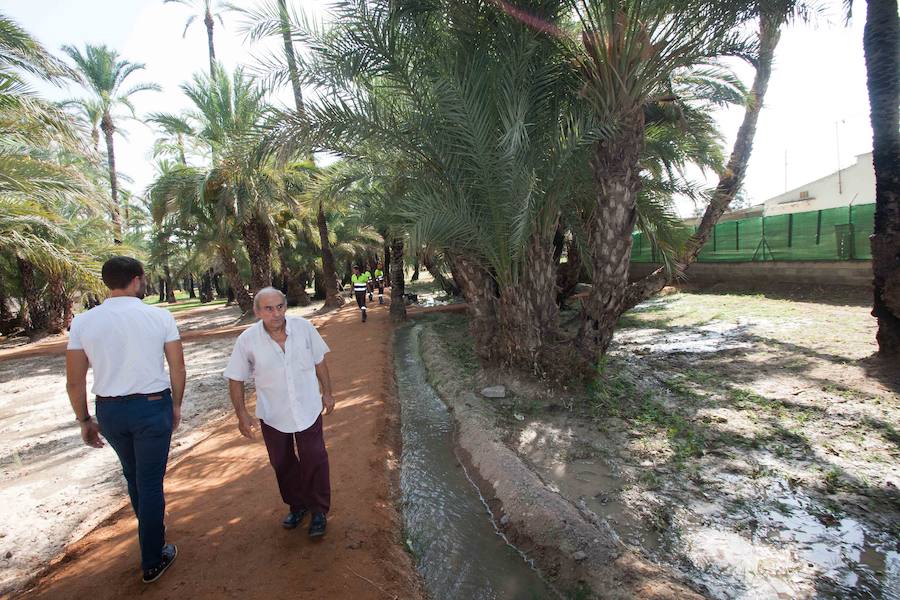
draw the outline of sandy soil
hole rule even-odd
[[[822,295],[792,299],[781,295],[687,294],[656,298],[624,317],[602,376],[587,390],[479,372],[467,338],[465,318],[446,316],[434,323],[450,352],[468,372],[470,390],[505,382],[509,396],[494,403],[506,443],[528,462],[545,483],[583,512],[612,525],[625,545],[685,575],[702,594],[718,598],[900,598],[900,435],[900,371],[874,359],[874,324],[865,303]]]
[[[326,439],[331,457],[333,498],[328,537],[313,545],[302,530],[287,532],[279,527],[283,509],[261,439],[253,443],[240,438],[230,418],[226,387],[221,372],[235,336],[246,324],[234,325],[234,309],[195,309],[178,316],[185,343],[189,380],[185,401],[184,425],[173,443],[174,460],[167,477],[168,537],[180,545],[180,560],[157,586],[146,588],[140,584],[135,522],[128,506],[123,505],[124,487],[113,451],[84,448],[72,423],[64,392],[63,359],[53,345],[44,349],[49,355],[5,359],[0,365],[0,380],[8,385],[0,399],[0,434],[11,450],[3,450],[0,500],[5,508],[0,541],[0,557],[6,556],[2,578],[6,589],[23,581],[63,549],[68,541],[91,529],[113,511],[114,515],[73,545],[27,595],[52,598],[119,598],[141,593],[167,598],[175,592],[192,597],[284,597],[289,591],[317,591],[336,597],[381,598],[385,597],[418,598],[420,593],[412,561],[399,544],[398,519],[392,501],[396,410],[391,403],[388,342],[390,331],[386,306],[373,308],[368,324],[356,323],[357,313],[350,307],[314,321],[331,347],[330,361],[338,408],[326,422]]]

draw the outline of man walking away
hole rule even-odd
[[[368,272],[362,274],[359,265],[352,266],[353,273],[351,276],[351,282],[353,289],[354,296],[360,309],[362,317],[362,322],[366,322],[367,318],[366,295],[368,288],[369,275]]]
[[[312,513],[308,534],[314,538],[324,536],[326,528],[326,515],[330,507],[330,486],[328,457],[323,436],[322,415],[329,415],[334,408],[330,378],[325,358],[329,349],[311,322],[299,317],[285,317],[286,298],[280,290],[270,287],[259,290],[254,299],[254,312],[260,320],[238,337],[224,374],[229,380],[229,394],[237,416],[239,432],[249,439],[254,439],[253,422],[245,406],[244,382],[253,376],[257,394],[256,411],[263,437],[283,501],[289,506],[289,512],[282,522],[284,528],[293,529],[299,526],[308,512]]]
[[[163,483],[172,433],[179,426],[186,376],[182,345],[174,318],[169,311],[142,303],[147,283],[141,263],[131,257],[115,256],[102,266],[102,278],[109,290],[109,297],[100,305],[75,317],[71,326],[66,362],[68,395],[85,443],[96,448],[103,447],[102,434],[119,457],[133,509],[138,520],[138,531],[144,582],[149,583],[158,579],[178,556],[176,544],[166,544],[164,520],[165,506]],[[86,376],[89,367],[93,369],[96,422],[90,417],[87,404]],[[164,356],[170,369],[167,377],[163,361]]]
[[[385,281],[383,269],[383,263],[378,263],[378,264],[374,272],[374,277],[375,285],[378,289],[378,301],[380,305],[384,305],[383,294]]]

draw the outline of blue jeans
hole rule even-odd
[[[145,570],[158,566],[162,559],[162,549],[165,542],[164,511],[165,507],[163,484],[173,427],[173,410],[171,392],[167,390],[163,392],[117,400],[98,400],[96,404],[96,415],[102,434],[117,454],[121,463],[133,509],[137,517],[142,566]]]

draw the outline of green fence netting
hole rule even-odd
[[[871,260],[869,237],[873,230],[875,204],[863,204],[822,210],[727,221],[716,225],[709,239],[699,254],[698,262],[794,261]],[[658,253],[648,237],[637,231],[633,237],[632,262],[658,262]]]

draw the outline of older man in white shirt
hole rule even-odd
[[[329,349],[313,325],[304,318],[285,316],[286,298],[280,290],[269,287],[261,290],[254,296],[254,311],[260,321],[239,335],[224,374],[229,380],[229,392],[238,420],[239,431],[246,437],[253,439],[253,422],[245,406],[244,382],[253,377],[257,394],[256,413],[282,498],[290,511],[282,522],[283,528],[296,529],[308,512],[312,513],[309,535],[316,538],[325,534],[326,515],[330,507],[330,487],[328,457],[323,436],[322,415],[329,415],[334,408],[330,378],[325,358]]]
[[[133,508],[138,520],[138,529],[144,583],[150,583],[158,579],[173,562],[177,554],[176,545],[165,543],[165,504],[163,484],[172,433],[178,427],[186,378],[182,345],[174,318],[169,311],[142,303],[147,283],[141,263],[134,258],[119,256],[107,260],[102,267],[102,279],[110,290],[109,297],[100,305],[76,316],[71,325],[66,359],[68,395],[86,444],[98,448],[104,446],[100,433],[108,441],[119,457]],[[97,423],[88,412],[86,378],[89,367],[93,368]],[[167,375],[163,361],[164,356],[170,368]]]

